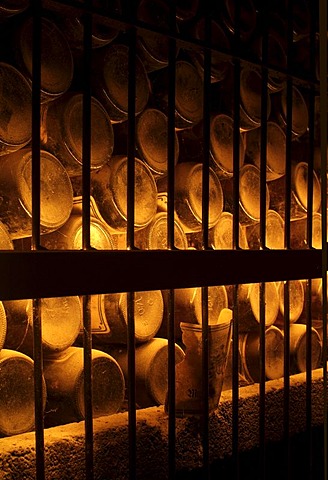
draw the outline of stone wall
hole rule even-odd
[[[96,480],[128,480],[128,413],[120,413],[112,416],[94,419],[94,460]],[[168,418],[162,407],[153,407],[137,411],[137,479],[145,479],[167,480],[168,428]],[[81,422],[52,428],[45,430],[45,456],[47,480],[84,480],[84,423]],[[0,439],[0,480],[26,480],[35,479],[35,441],[34,432]],[[197,417],[176,418],[176,452],[177,470],[190,470],[200,467],[202,463],[202,445],[201,424]],[[222,392],[218,410],[210,416],[209,423],[210,453],[211,461],[229,457],[232,452],[232,397],[231,390]],[[240,388],[239,409],[239,440],[240,450],[245,452],[259,445],[259,384]],[[266,440],[271,441],[280,441],[283,435],[283,379],[266,382],[265,416],[266,420]],[[290,377],[290,435],[305,431],[306,427],[306,392],[305,373]],[[312,371],[312,426],[322,425],[324,417],[322,369]]]

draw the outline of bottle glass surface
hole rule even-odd
[[[73,78],[74,67],[72,53],[69,45],[64,35],[54,22],[44,17],[41,20],[41,101],[45,102],[53,100],[67,91],[71,85]],[[16,33],[16,41],[15,50],[17,62],[25,76],[32,82],[32,74],[33,56],[32,47],[33,17],[28,17],[23,23]]]
[[[3,200],[0,210],[0,219],[7,227],[12,239],[28,237],[32,236],[32,152],[30,148],[25,148],[1,158],[0,179],[0,194]],[[73,205],[73,192],[70,179],[65,169],[56,157],[42,149],[40,155],[40,218],[41,234],[53,231],[61,227],[69,218]]]
[[[42,114],[41,139],[44,149],[56,156],[62,163],[70,177],[75,176],[82,175],[82,141],[83,119],[83,94],[69,92],[57,100],[47,104],[43,109]],[[112,155],[114,147],[114,135],[112,125],[109,117],[106,111],[99,101],[91,96],[91,133],[90,140],[91,144],[90,159],[90,166],[91,170],[96,170],[100,168],[109,161]]]
[[[2,349],[0,352],[0,436],[9,436],[21,434],[33,430],[35,423],[34,388],[34,362],[30,357],[22,353],[13,351],[9,349]],[[45,407],[46,395],[46,388],[44,379],[42,376],[43,411]]]
[[[0,123],[0,155],[5,155],[18,150],[26,145],[30,142],[32,135],[32,93],[30,85],[23,75],[14,67],[6,63],[0,62],[0,86],[1,90],[0,103],[1,114]]]
[[[191,232],[197,232],[202,230],[202,181],[203,169],[202,164],[193,162],[185,162],[176,165],[175,172],[175,185],[176,189],[175,196],[175,211],[186,233]],[[223,194],[221,184],[219,179],[211,167],[209,170],[209,220],[208,227],[212,228],[217,222],[223,209]]]
[[[47,404],[47,412],[45,418],[45,425],[52,426],[79,421],[85,419],[84,394],[84,379],[83,348],[72,346],[57,356],[47,357],[44,362],[44,376],[48,393]],[[125,384],[123,373],[116,360],[109,354],[93,348],[91,352],[93,416],[95,418],[116,413],[123,404]]]
[[[126,231],[127,225],[128,207],[127,200],[127,192],[128,160],[126,156],[118,156],[114,155],[109,162],[100,169],[91,173],[91,193],[96,203],[101,215],[113,233],[123,232]],[[135,195],[134,225],[136,229],[143,228],[147,226],[152,220],[156,213],[157,207],[157,188],[155,180],[149,168],[144,162],[135,157]]]
[[[117,123],[127,120],[128,116],[128,96],[129,62],[129,50],[127,46],[123,44],[110,44],[96,52],[93,56],[92,79],[93,95],[100,101],[107,111],[112,122]],[[141,113],[147,105],[150,94],[150,86],[148,77],[145,69],[139,57],[136,55],[136,68],[135,73],[136,77],[135,114],[137,115]]]

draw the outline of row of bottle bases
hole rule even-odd
[[[42,298],[39,305],[41,315],[42,335],[45,427],[84,420],[83,377],[84,373],[82,308],[80,297]],[[34,419],[33,307],[33,300],[7,300],[0,303],[1,345],[0,357],[2,385],[0,410],[7,414],[0,417],[0,434],[5,437],[33,429]],[[129,315],[128,294],[93,295],[89,297],[92,335],[93,409],[95,418],[125,410],[126,392],[129,384],[127,339]],[[137,408],[166,405],[168,384],[168,317],[169,291],[134,292],[135,353],[136,369],[135,375]],[[200,414],[202,354],[202,288],[175,289],[174,296],[176,379],[176,414]],[[219,402],[221,391],[232,388],[232,327],[233,323],[232,286],[208,287],[208,313],[211,396],[209,400],[211,409],[215,409]],[[247,284],[238,286],[239,372],[241,385],[260,382],[260,284]],[[264,283],[265,293],[265,374],[267,381],[281,378],[284,373],[284,282],[278,283]],[[304,311],[305,281],[289,281],[290,307],[290,375],[306,371],[307,325]],[[322,346],[321,281],[316,279],[312,284],[311,363],[313,370],[321,365]]]

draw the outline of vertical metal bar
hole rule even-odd
[[[261,194],[260,199],[260,241],[262,249],[266,247],[266,214],[267,210],[266,199],[266,178],[267,156],[267,134],[268,98],[268,67],[267,69],[268,61],[268,34],[267,19],[268,15],[267,6],[267,2],[264,2],[261,13],[262,35],[262,57],[261,80],[262,78],[261,87],[261,125],[260,148],[260,156],[261,160],[260,165],[260,190]]]
[[[128,419],[129,449],[129,476],[130,480],[134,480],[136,477],[136,460],[137,456],[136,449],[137,442],[136,441],[136,392],[135,369],[135,335],[134,312],[134,292],[128,292],[127,297],[128,327],[127,343],[128,359]]]
[[[232,349],[233,347],[232,356],[232,460],[233,458],[232,477],[234,480],[238,480],[240,471],[239,466],[239,393],[239,339],[238,316],[238,285],[234,285],[233,290],[233,310]]]
[[[90,78],[91,74],[92,36],[92,15],[84,11],[83,18],[83,24],[84,28],[83,33],[83,81],[82,128],[82,178],[82,210],[83,214],[82,219],[82,248],[85,250],[90,248],[90,174],[91,152],[91,82]],[[92,0],[85,0],[86,7],[91,8]]]
[[[128,32],[129,45],[128,68],[129,75],[128,82],[128,140],[127,183],[127,216],[128,220],[127,225],[127,245],[129,250],[134,248],[134,236],[135,202],[135,109],[136,87],[136,27],[131,27]]]
[[[32,239],[32,249],[37,250],[40,246],[40,207],[40,150],[41,146],[40,139],[40,126],[41,122],[40,117],[41,93],[41,1],[35,1],[33,4],[33,31],[32,46],[33,50],[32,67],[32,154]]]
[[[284,400],[283,421],[284,433],[283,431],[284,454],[284,459],[285,473],[284,478],[287,480],[290,478],[290,439],[289,434],[290,426],[289,422],[290,402],[290,314],[289,307],[290,303],[289,286],[289,281],[286,281],[284,285]]]
[[[40,247],[40,181],[40,122],[41,86],[41,47],[41,1],[35,0],[32,4],[33,11],[32,66],[32,250],[38,250]],[[42,341],[41,306],[41,299],[33,299],[33,347],[34,369],[34,391],[35,435],[36,471],[36,476],[37,480],[43,480],[45,476],[44,431],[44,419],[43,404],[44,400],[43,381],[43,364]]]
[[[169,3],[169,30],[174,33],[169,39],[168,62],[168,110],[167,114],[168,120],[168,147],[167,170],[168,174],[167,197],[168,216],[167,217],[167,244],[169,250],[175,250],[174,225],[174,207],[175,185],[175,110],[176,74],[176,50],[177,46],[175,37],[176,29],[176,6],[174,0]],[[169,290],[168,305],[168,405],[168,468],[169,478],[174,478],[176,474],[176,414],[175,403],[176,399],[175,386],[175,318],[174,314],[175,294],[174,289]]]
[[[206,47],[204,50],[203,103],[203,142],[204,146],[202,180],[202,239],[203,249],[208,249],[208,233],[209,211],[209,169],[210,117],[210,99],[211,77],[211,51],[208,47],[211,43],[211,18],[207,11],[205,17],[205,41]],[[208,287],[202,287],[202,404],[202,419],[203,423],[202,430],[203,437],[202,441],[203,445],[203,479],[209,478],[209,386],[208,382],[209,374],[209,339],[208,316]]]
[[[208,287],[202,287],[202,435],[203,457],[203,473],[202,478],[205,479],[209,478],[209,405],[209,384],[208,380],[209,376],[209,340],[208,317]]]
[[[34,379],[35,418],[35,438],[36,442],[35,446],[36,460],[36,480],[45,480],[45,465],[44,442],[44,415],[43,408],[44,396],[42,376],[43,372],[42,338],[41,315],[41,299],[33,299],[33,339]]]
[[[306,283],[306,296],[305,300],[306,312],[306,440],[307,446],[306,450],[307,460],[307,470],[306,474],[308,479],[312,479],[312,406],[312,338],[311,331],[312,325],[311,298],[312,282],[310,278]]]
[[[209,212],[209,159],[210,137],[210,126],[211,78],[211,49],[207,46],[211,45],[211,19],[210,14],[206,12],[205,19],[205,43],[206,47],[204,50],[204,66],[203,89],[203,143],[204,147],[203,158],[202,193],[202,229],[203,249],[208,249],[208,234]]]
[[[292,151],[291,147],[292,135],[292,92],[293,82],[291,77],[292,67],[293,43],[293,0],[289,0],[287,4],[287,55],[286,116],[286,156],[285,201],[285,248],[290,250],[290,229],[291,207],[291,165]],[[289,280],[284,285],[284,405],[283,422],[284,430],[283,434],[285,475],[286,480],[290,478],[290,379],[290,312],[289,307],[290,303]]]
[[[233,94],[234,109],[233,138],[233,240],[233,249],[239,249],[239,180],[240,176],[239,172],[240,156],[239,146],[240,138],[240,46],[240,0],[235,1],[235,29],[233,38],[232,47],[234,57]],[[233,287],[233,318],[232,345],[233,349],[232,356],[232,447],[233,471],[233,479],[238,480],[240,475],[239,460],[239,336],[238,313],[238,284]]]
[[[286,193],[285,200],[285,248],[290,249],[290,228],[291,194],[291,165],[292,151],[291,147],[292,135],[292,104],[293,82],[290,75],[292,71],[292,58],[293,52],[292,48],[293,42],[293,0],[289,0],[288,5],[288,10],[287,49],[287,69],[288,73],[286,81],[286,90],[287,88],[286,97],[286,168],[285,189]]]
[[[261,160],[260,165],[260,242],[262,249],[266,249],[266,220],[267,214],[266,193],[267,183],[266,185],[267,155],[267,142],[268,90],[268,27],[268,3],[264,2],[260,11],[262,39],[261,97],[261,126],[260,149],[260,156]],[[265,283],[261,283],[259,300],[260,302],[260,323],[259,327],[260,331],[260,379],[259,392],[260,398],[259,413],[259,443],[260,447],[259,470],[259,478],[264,480],[266,477],[266,453],[265,430],[265,397],[266,387],[265,383],[266,379],[265,370],[266,370],[265,361],[265,354],[266,350],[265,339],[265,332],[266,328],[265,323],[265,291],[266,287]]]
[[[176,397],[175,392],[175,329],[174,306],[174,289],[169,290],[168,305],[168,383],[168,411],[169,415],[168,422],[168,471],[169,475],[168,478],[175,478],[176,472],[176,428],[175,405],[175,401]]]
[[[129,49],[128,66],[129,75],[128,82],[128,138],[127,183],[127,247],[129,251],[134,249],[135,200],[135,115],[136,111],[135,107],[136,89],[136,27],[131,27],[128,32]],[[136,385],[135,376],[136,372],[135,363],[135,335],[134,312],[134,292],[128,292],[127,297],[128,330],[127,339],[128,363],[128,423],[129,445],[129,477],[131,480],[136,478],[136,460],[137,456],[136,449]],[[129,14],[132,22],[135,22],[136,16],[136,5],[133,1],[129,1]]]
[[[233,203],[234,207],[233,212],[233,247],[239,249],[239,176],[240,152],[239,148],[240,142],[240,72],[240,61],[239,57],[240,53],[240,27],[239,23],[240,19],[240,0],[237,0],[236,5],[236,10],[235,14],[236,18],[236,25],[233,40],[234,66],[233,91],[234,113],[233,136]]]
[[[92,40],[92,15],[85,11],[83,15],[83,71],[82,138],[82,243],[83,250],[90,250],[90,174],[91,152],[91,84],[90,80],[91,64]],[[93,409],[92,404],[93,400],[92,391],[92,344],[91,321],[89,307],[89,296],[83,296],[82,301],[83,323],[83,359],[84,381],[84,398],[85,420],[85,473],[87,479],[93,479],[94,471],[93,436]],[[92,0],[85,0],[85,5],[89,10],[92,6]]]
[[[93,420],[92,397],[92,345],[91,322],[89,306],[89,297],[85,295],[82,298],[83,328],[83,360],[84,382],[84,398],[85,420],[85,469],[86,479],[91,480],[93,479],[94,470],[93,439]]]
[[[308,178],[307,207],[307,242],[310,248],[312,247],[313,213],[313,180],[314,158],[314,148],[315,126],[314,124],[315,120],[315,88],[314,83],[316,80],[316,40],[315,36],[316,32],[316,21],[314,13],[312,13],[311,18],[310,47],[310,66],[311,82],[309,86],[308,102],[309,122],[309,148],[308,167],[309,173]]]
[[[320,65],[320,134],[321,164],[321,183],[322,205],[322,279],[323,305],[323,386],[324,432],[323,445],[324,443],[324,463],[323,467],[324,475],[324,480],[328,480],[328,429],[327,406],[327,4],[326,0],[319,0],[319,30],[320,34],[319,39]]]
[[[177,47],[176,40],[173,36],[169,38],[168,63],[168,114],[168,158],[167,163],[168,179],[167,192],[168,222],[168,248],[172,250],[175,248],[174,239],[174,211],[175,179],[175,105],[176,83],[176,57]],[[169,25],[171,32],[176,33],[176,13],[175,2],[170,2],[169,19]]]
[[[309,99],[308,103],[309,119],[309,150],[308,167],[309,173],[308,177],[307,210],[307,241],[309,248],[312,248],[313,220],[313,199],[314,155],[314,141],[315,93],[315,88],[313,83],[316,79],[316,48],[315,44],[316,24],[316,20],[314,12],[315,8],[311,8],[310,28],[310,73],[312,81],[309,86]],[[307,478],[312,479],[313,467],[313,463],[312,409],[312,312],[311,303],[312,281],[310,278],[306,285],[306,438],[307,446],[306,450],[307,458]]]
[[[259,443],[260,447],[259,472],[259,479],[264,480],[266,477],[265,468],[266,470],[266,453],[265,430],[265,423],[266,405],[265,401],[266,385],[265,383],[266,379],[265,370],[266,372],[265,357],[266,348],[265,341],[265,307],[266,303],[265,298],[265,293],[266,285],[263,281],[260,285],[260,294],[259,298],[260,304],[260,323],[259,327],[260,331],[260,379],[259,392],[260,396],[259,413]]]

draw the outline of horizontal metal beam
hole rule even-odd
[[[161,251],[32,251],[26,252],[8,251],[0,253],[0,300],[24,298],[33,298],[135,291],[217,285],[311,278],[320,278],[322,274],[321,266],[322,258],[322,250],[260,250],[256,251],[244,250],[223,250],[199,251],[195,250],[175,251],[159,250]]]

